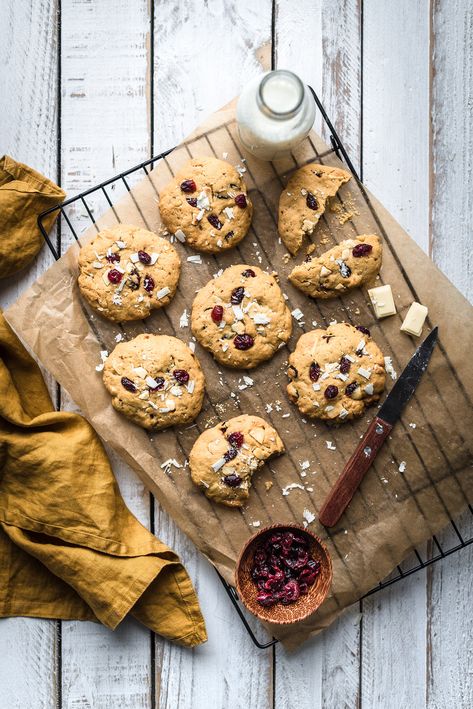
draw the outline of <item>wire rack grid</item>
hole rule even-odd
[[[57,261],[61,254],[52,241],[45,226],[45,218],[52,213],[57,212],[75,241],[79,243],[80,233],[92,225],[97,225],[94,213],[97,209],[88,202],[101,203],[105,209],[113,209],[119,195],[131,191],[131,183],[152,171],[154,165],[172,152],[176,148],[170,148],[111,178],[91,187],[58,205],[47,210],[38,216],[38,226],[51,252]],[[470,504],[467,512],[459,523],[451,519],[443,535],[446,540],[441,544],[435,534],[422,552],[416,548],[409,558],[396,567],[390,576],[371,589],[363,598],[368,597],[392,585],[473,544],[473,508]],[[332,151],[345,163],[356,181],[376,222],[380,223],[376,212],[353,164],[336,130],[315,91],[309,87],[328,133]],[[250,637],[257,648],[265,649],[277,644],[278,640],[274,638],[267,641],[258,639],[240,602],[235,588],[227,583],[220,573],[216,570],[218,576]],[[459,527],[464,528],[463,534]],[[61,229],[60,222],[57,229]]]

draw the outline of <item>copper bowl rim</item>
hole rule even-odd
[[[261,621],[273,624],[285,625],[289,625],[297,623],[305,619],[317,611],[326,599],[328,595],[332,582],[333,576],[333,570],[331,557],[325,544],[318,536],[302,525],[295,523],[275,523],[259,530],[251,537],[247,541],[242,548],[238,557],[235,569],[235,583],[238,597],[246,608],[256,617]],[[276,619],[272,620],[259,616],[248,604],[242,591],[239,580],[240,570],[242,561],[248,549],[255,541],[259,537],[270,531],[276,529],[296,529],[306,534],[314,540],[321,548],[325,556],[327,563],[328,580],[325,594],[315,608],[309,609],[297,617],[291,620],[280,620]]]

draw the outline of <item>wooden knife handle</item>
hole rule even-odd
[[[392,425],[380,418],[375,416],[355,451],[345,466],[341,474],[331,490],[319,513],[319,520],[325,527],[333,527],[337,523],[350,502],[354,494],[375,458],[384,441],[392,429]]]

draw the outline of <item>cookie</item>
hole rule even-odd
[[[366,328],[359,329],[347,323],[331,324],[326,330],[318,329],[303,334],[298,341],[295,350],[289,357],[288,375],[291,381],[287,388],[288,396],[298,407],[302,414],[314,418],[340,422],[362,415],[367,406],[379,400],[385,385],[386,373],[383,355]]]
[[[254,266],[236,265],[228,268],[218,277],[213,279],[199,291],[193,303],[191,321],[192,330],[199,343],[211,352],[217,361],[224,365],[235,368],[253,368],[262,362],[271,358],[278,349],[289,340],[292,328],[291,315],[275,277]]]
[[[250,226],[253,208],[242,177],[232,165],[224,161],[209,157],[190,160],[160,194],[159,206],[161,217],[167,229],[180,241],[184,241],[197,250],[205,252],[216,253],[232,248],[244,238]]]
[[[284,452],[284,445],[276,430],[260,417],[244,414],[205,430],[196,441],[189,456],[189,463],[192,480],[210,500],[232,507],[241,507],[248,498],[253,475],[269,457]]]
[[[118,322],[142,319],[148,317],[153,309],[158,309],[168,304],[176,291],[180,272],[180,258],[175,248],[166,240],[151,232],[140,227],[120,224],[112,228],[103,230],[90,242],[81,248],[79,256],[79,272],[78,283],[82,295],[94,309],[107,319]]]
[[[103,377],[104,384],[112,397],[112,405],[119,412],[143,428],[155,430],[159,430],[175,425],[188,423],[195,419],[201,410],[204,394],[204,376],[197,358],[184,342],[174,337],[163,335],[141,334],[130,341],[119,343],[110,354],[104,364]]]
[[[346,183],[351,177],[350,173],[342,169],[312,163],[299,169],[292,175],[280,196],[278,229],[282,240],[289,251],[293,254],[297,253],[303,242],[304,235],[312,234],[320,218],[326,209],[327,199],[335,195],[342,184]]]
[[[327,299],[338,296],[351,289],[373,280],[380,270],[382,258],[382,247],[380,238],[375,235],[363,235],[353,239],[345,240],[327,251],[317,258],[309,255],[303,263],[295,267],[288,277],[292,284],[312,298]]]

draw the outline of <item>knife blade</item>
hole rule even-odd
[[[429,363],[433,350],[438,339],[438,328],[435,327],[415,352],[399,377],[380,409],[378,414],[373,420],[330,492],[319,513],[319,520],[325,527],[333,527],[337,523],[350,502],[354,494],[377,454],[414,392]]]

